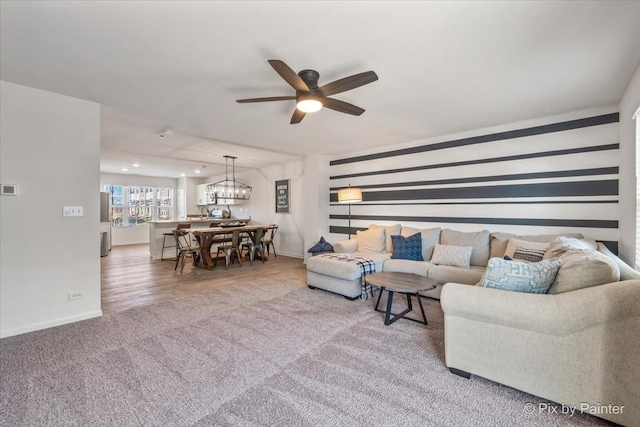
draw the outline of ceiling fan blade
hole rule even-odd
[[[301,111],[296,108],[292,116],[290,124],[296,124],[301,122],[306,115],[306,113]]]
[[[328,96],[350,90],[373,82],[379,79],[375,72],[371,71],[367,71],[362,73],[343,78],[327,84],[321,87],[320,90],[324,96]]]
[[[276,101],[295,100],[297,96],[279,96],[277,97],[268,97],[260,98],[242,99],[236,100],[236,102],[241,103],[262,102]]]
[[[300,78],[300,76],[281,60],[268,60],[269,63],[280,76],[288,83],[294,88],[298,91],[309,92],[309,89],[305,82]]]
[[[352,104],[341,101],[334,99],[329,98],[325,98],[322,102],[323,106],[327,108],[337,111],[357,116],[359,116],[366,111],[365,110]]]

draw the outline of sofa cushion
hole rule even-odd
[[[558,272],[556,277],[548,292],[550,294],[555,294],[572,291],[579,289],[615,282],[620,280],[620,268],[614,261],[604,254],[588,249],[567,250],[560,258],[562,265]]]
[[[569,250],[597,250],[597,243],[592,240],[571,238],[567,237],[559,237],[551,242],[544,257],[544,259],[556,258],[561,256]]]
[[[401,232],[401,236],[408,237],[420,233],[422,240],[422,256],[424,260],[430,260],[432,255],[434,246],[440,243],[441,228],[420,229],[409,227],[402,227]]]
[[[458,267],[469,268],[471,257],[473,250],[473,246],[462,246],[440,245],[435,245],[432,257],[430,261],[432,264],[441,265],[454,266]]]
[[[504,256],[515,260],[519,260],[525,262],[538,262],[542,260],[546,253],[549,245],[548,243],[531,242],[517,239],[510,239]]]
[[[559,259],[545,260],[534,263],[526,263],[515,261],[508,261],[501,258],[490,258],[487,268],[483,277],[481,286],[484,287],[519,292],[541,294],[546,294],[554,281],[562,263]]]
[[[491,234],[491,242],[490,257],[492,258],[497,257],[502,258],[505,254],[509,240],[515,238],[531,242],[548,243],[559,237],[571,237],[581,239],[585,236],[579,233],[572,233],[548,235],[528,235],[519,236],[511,233],[495,232]]]
[[[323,257],[323,255],[312,257],[306,261],[306,267],[308,271],[345,280],[353,280],[361,277],[361,270],[359,264],[352,262],[347,262]],[[355,253],[354,255],[370,259],[374,261],[377,273],[383,271],[383,266],[384,262],[390,259],[389,254],[385,253]]]
[[[391,259],[384,262],[383,269],[386,272],[398,272],[418,274],[418,275],[427,276],[428,270],[434,266],[434,265],[426,261],[415,261],[400,259]]]
[[[482,277],[486,267],[472,266],[470,268],[466,268],[438,265],[434,265],[427,269],[427,276],[437,282],[442,284],[450,282],[460,283],[472,285],[478,282]]]
[[[640,273],[627,264],[621,259],[614,254],[602,243],[598,241],[597,245],[598,251],[614,261],[618,266],[620,270],[620,281],[629,280],[640,280]]]
[[[488,230],[484,230],[477,232],[461,232],[449,229],[443,229],[441,233],[441,245],[464,246],[469,246],[473,247],[471,259],[471,265],[478,266],[486,266],[489,258],[490,250],[490,233]]]
[[[396,236],[391,236],[393,244],[393,252],[391,258],[394,259],[403,259],[417,261],[423,261],[422,250],[422,243],[421,234],[417,233],[410,237]]]
[[[364,253],[381,253],[385,252],[385,234],[386,230],[383,228],[364,230],[359,230],[356,232],[357,246],[357,252]]]
[[[400,235],[402,226],[398,224],[388,226],[384,226],[373,224],[369,225],[369,229],[383,229],[386,231],[385,250],[387,252],[393,252],[393,244],[391,236],[396,235]]]

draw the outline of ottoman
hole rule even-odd
[[[342,261],[325,258],[321,256],[316,256],[308,259],[306,263],[307,273],[307,283],[309,287],[313,289],[317,288],[332,292],[343,296],[349,299],[355,299],[361,296],[362,275],[360,266],[356,263]],[[358,256],[374,260],[376,272],[382,272],[384,262],[390,259],[391,253],[354,253],[349,255]]]

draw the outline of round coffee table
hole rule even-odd
[[[366,276],[365,279],[369,285],[379,287],[381,291],[376,303],[375,310],[379,312],[385,312],[385,324],[387,326],[401,318],[424,324],[428,324],[419,292],[430,290],[436,288],[437,282],[424,276],[410,273],[392,272],[380,272]],[[397,314],[391,312],[393,297],[395,292],[406,295],[407,299],[408,308],[402,312]],[[423,320],[415,319],[405,316],[413,310],[411,297],[416,297],[422,314]],[[381,296],[384,291],[388,292],[386,312],[378,308]]]

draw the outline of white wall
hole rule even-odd
[[[198,178],[186,177],[184,180],[186,203],[186,215],[201,215],[201,210],[197,203],[198,199],[197,194],[197,186],[205,182],[202,178]]]
[[[18,184],[18,197],[2,196],[0,206],[0,265],[0,336],[5,337],[102,315],[100,298],[99,209],[99,194],[96,190],[99,185],[100,105],[94,103],[1,81],[0,88],[0,179],[2,183]],[[62,209],[65,205],[82,206],[85,212],[83,217],[62,217]],[[84,298],[68,301],[68,292],[82,292]]]
[[[321,155],[312,155],[305,157],[304,162],[303,194],[304,198],[304,225],[303,229],[304,235],[304,248],[308,249],[315,245],[321,237],[328,237],[329,229],[329,205],[327,202],[329,199],[329,157]],[[312,255],[305,251],[305,259]]]
[[[104,191],[104,185],[119,185],[173,188],[174,192],[174,217],[176,214],[177,200],[178,178],[158,177],[128,174],[122,174],[100,173],[100,191]],[[149,243],[149,230],[147,226],[138,226],[134,227],[112,227],[112,245],[114,246]]]
[[[401,223],[418,228],[445,227],[466,231],[485,229],[523,234],[541,234],[565,232],[577,232],[605,242],[615,250],[620,238],[619,226],[620,212],[618,189],[620,159],[617,105],[483,129],[333,157],[330,168],[331,197],[335,198],[337,189],[350,185],[363,188],[363,203],[352,204],[352,228],[365,228],[371,223]],[[347,238],[347,206],[332,202],[330,209],[330,227],[333,241]]]
[[[620,135],[620,245],[619,249],[621,258],[631,265],[637,263],[635,251],[636,229],[635,217],[636,205],[636,169],[635,161],[636,157],[635,124],[633,116],[640,107],[640,66],[636,71],[619,105],[620,117],[619,131]]]
[[[250,199],[241,205],[231,205],[232,217],[251,217],[251,223],[258,224],[278,224],[279,227],[275,241],[276,253],[299,258],[304,258],[304,230],[308,223],[305,218],[304,203],[303,178],[305,165],[303,161],[296,162],[236,173],[236,178],[253,187]],[[291,179],[291,213],[275,213],[275,180]],[[216,176],[205,179],[205,182],[216,182],[225,177]]]

